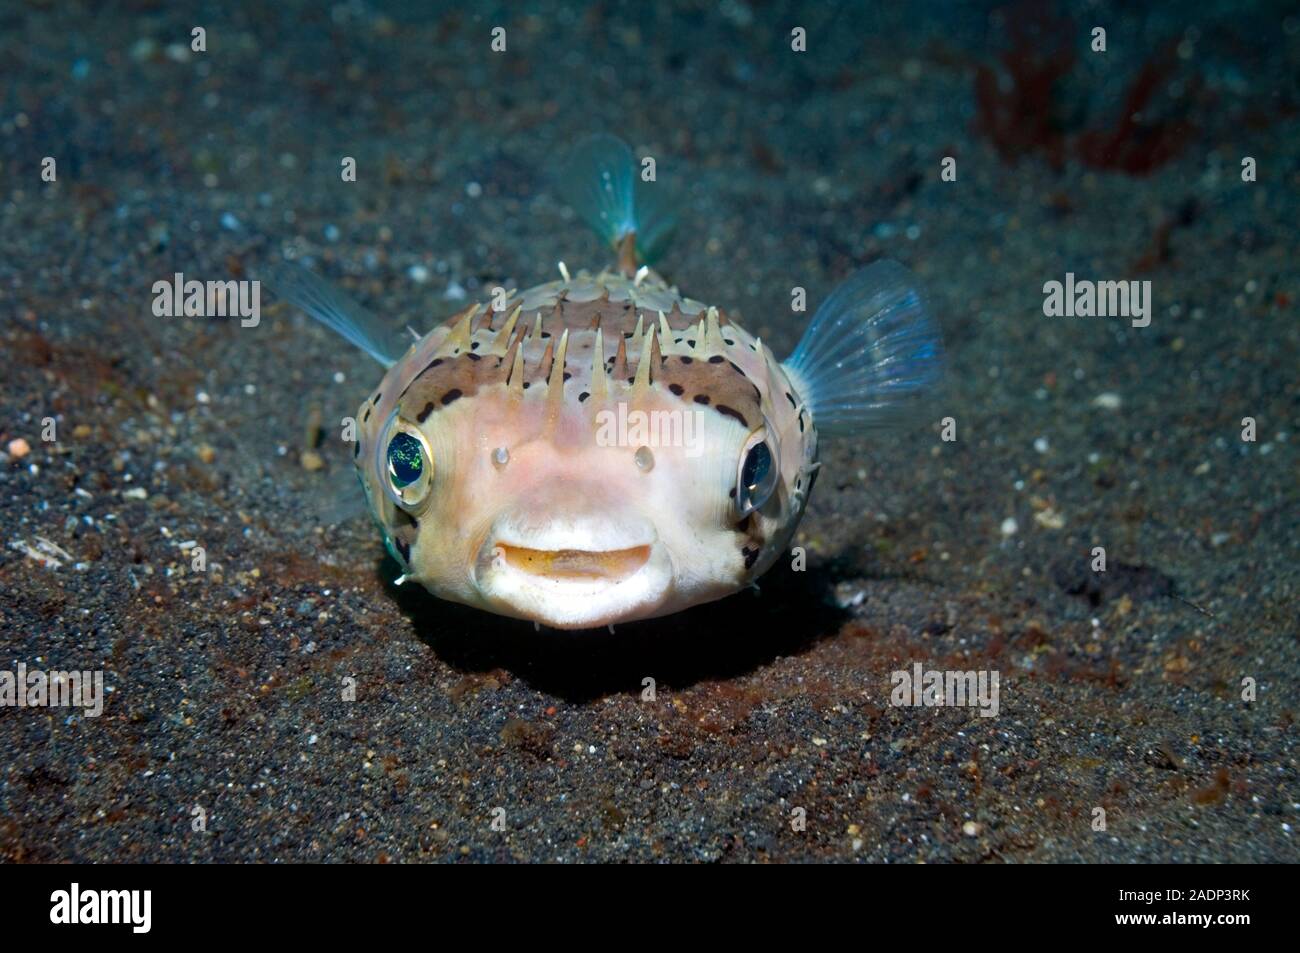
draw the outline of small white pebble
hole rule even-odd
[[[1119,394],[1112,392],[1103,392],[1095,397],[1092,402],[1093,406],[1103,409],[1112,410],[1118,410],[1122,405],[1122,399]]]
[[[1009,537],[1015,535],[1018,531],[1018,523],[1014,517],[1008,517],[1002,521],[1000,529],[1003,536]]]
[[[421,264],[414,264],[408,270],[408,277],[418,284],[422,284],[428,281],[429,276],[429,272],[428,268]]]
[[[964,834],[969,837],[974,837],[978,836],[980,829],[979,825],[973,821],[968,821],[963,824],[962,829]]]
[[[1049,441],[1043,437],[1038,437],[1033,444],[1034,448],[1038,453],[1043,454],[1047,453],[1050,448]]]

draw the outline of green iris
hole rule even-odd
[[[424,463],[422,447],[419,440],[405,432],[399,432],[390,440],[387,451],[387,458],[390,477],[394,486],[400,489],[415,483],[422,475]]]

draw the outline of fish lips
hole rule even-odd
[[[563,629],[593,628],[660,614],[672,588],[673,570],[669,553],[652,532],[621,539],[609,539],[606,533],[521,534],[506,532],[489,534],[475,562],[474,583],[485,603],[495,612]]]

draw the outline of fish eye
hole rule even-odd
[[[389,436],[383,452],[382,470],[389,495],[396,504],[405,508],[410,508],[420,503],[428,493],[432,479],[433,463],[430,451],[423,434],[416,428],[399,419],[394,419],[388,428]]]
[[[399,432],[390,441],[387,452],[388,470],[390,478],[395,488],[402,489],[419,480],[423,472],[423,450],[418,440],[406,432]]]
[[[763,431],[759,431],[749,439],[740,457],[735,498],[738,517],[742,519],[765,504],[775,489],[779,473],[776,457]]]

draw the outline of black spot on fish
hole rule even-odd
[[[441,402],[444,406],[448,405],[463,396],[463,392],[459,389],[452,389],[442,396]]]
[[[680,385],[675,383],[669,384],[669,389],[675,396],[681,396],[684,392],[684,388]]]
[[[797,409],[797,404],[792,394],[786,391],[785,395],[792,407]]]
[[[578,397],[579,402],[584,402],[590,396],[589,393],[584,391],[584,392],[580,393]]]
[[[687,343],[690,347],[694,348],[696,344],[695,340],[688,339]],[[684,361],[689,363],[690,359],[688,358],[683,358]]]
[[[710,404],[710,399],[708,395],[701,394],[694,397],[694,402],[706,406]]]
[[[568,381],[572,376],[572,374],[568,372],[564,372],[562,379],[564,381]]]
[[[737,411],[725,405],[718,405],[714,408],[720,413],[733,417],[740,422],[743,426],[748,427],[747,419]]]
[[[434,408],[434,404],[430,402],[426,404],[423,408],[417,415],[417,422],[422,423],[425,421],[432,412]]]
[[[481,360],[481,355],[473,353],[468,353],[466,356],[471,360],[476,361]],[[475,343],[474,347],[478,347],[477,343]]]
[[[723,362],[724,358],[720,355],[713,355],[708,359],[710,364],[718,364]]]
[[[365,411],[363,415],[362,423],[368,422],[372,411],[372,408],[368,406]]]
[[[744,557],[745,568],[750,570],[756,562],[761,550],[755,548],[745,547],[741,549]]]
[[[688,364],[688,365],[693,363],[693,358],[686,356],[681,356],[680,359],[683,364]],[[693,347],[694,342],[690,342]]]
[[[735,341],[731,339],[724,338],[724,343],[729,346],[734,346]]]
[[[361,448],[360,441],[354,441],[354,459],[358,456]]]

